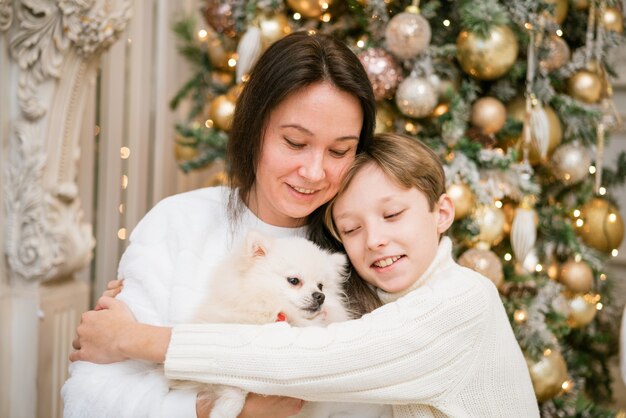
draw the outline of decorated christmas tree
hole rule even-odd
[[[181,168],[186,171],[212,164],[223,156],[237,96],[255,62],[268,45],[295,30],[328,32],[345,41],[358,55],[368,73],[378,102],[377,131],[400,131],[428,144],[440,155],[446,171],[449,193],[456,206],[455,224],[451,232],[459,263],[483,273],[497,285],[519,343],[525,354],[543,417],[602,417],[616,414],[607,408],[612,395],[607,362],[617,349],[616,313],[610,302],[610,282],[605,263],[618,252],[625,226],[611,195],[626,176],[626,155],[619,155],[615,168],[604,166],[604,149],[612,131],[621,123],[612,99],[610,51],[622,42],[623,12],[616,0],[475,0],[471,1],[347,0],[206,0],[197,15],[175,22],[174,30],[180,39],[180,52],[195,65],[196,72],[170,103],[175,109],[183,99],[193,103],[187,120],[177,126],[176,152]]]

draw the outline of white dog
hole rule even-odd
[[[349,319],[350,315],[345,307],[342,284],[345,279],[346,257],[341,254],[330,254],[304,238],[270,238],[253,231],[248,234],[243,245],[238,248],[215,270],[208,287],[208,294],[193,318],[193,322],[212,323],[233,323],[260,324],[284,321],[296,326],[324,325]],[[213,402],[210,418],[234,418],[238,416],[245,402],[246,392],[238,388],[177,381],[171,386],[178,387],[192,385]],[[299,417],[325,418],[330,417],[378,417],[387,416],[382,407],[375,405],[365,405],[330,403],[307,403]]]

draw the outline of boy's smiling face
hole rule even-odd
[[[369,283],[387,292],[394,293],[405,290],[414,284],[422,275],[432,262],[438,249],[440,235],[449,227],[454,217],[453,204],[447,195],[442,195],[432,212],[425,194],[416,188],[407,189],[385,175],[377,165],[370,163],[357,173],[346,190],[335,202],[332,214],[337,230],[352,264],[361,277]]]

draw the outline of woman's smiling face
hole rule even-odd
[[[256,181],[251,191],[248,206],[261,220],[274,226],[291,227],[305,224],[307,216],[335,196],[347,169],[354,160],[363,120],[361,105],[357,98],[324,82],[310,85],[290,95],[272,111],[266,125],[260,157],[256,169]]]

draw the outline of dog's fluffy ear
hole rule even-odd
[[[333,267],[336,272],[340,275],[343,281],[347,279],[347,258],[344,254],[340,253],[333,253],[330,257],[333,263]]]
[[[267,253],[268,246],[271,240],[271,238],[263,235],[257,231],[253,231],[255,230],[249,232],[246,238],[246,247],[250,256],[254,258],[265,257]]]

